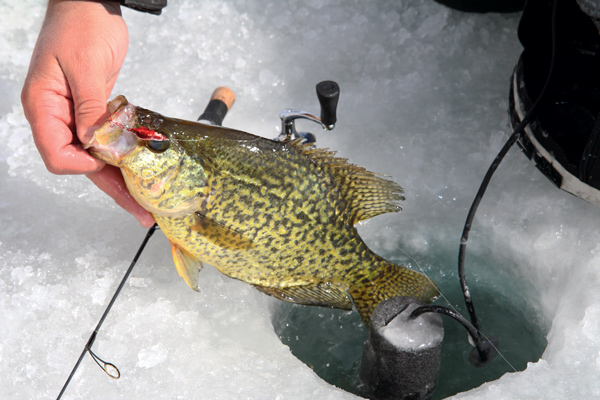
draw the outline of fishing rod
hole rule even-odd
[[[56,400],[60,400],[87,352],[92,358],[105,373],[110,377],[114,379],[119,379],[121,375],[119,370],[115,364],[105,361],[96,355],[91,348],[103,323],[115,302],[132,271],[148,242],[156,230],[160,229],[156,223],[148,230],[146,235],[108,305],[83,349],[81,353]],[[205,110],[198,119],[199,122],[214,125],[221,125],[224,118],[229,110],[233,105],[235,101],[235,94],[229,88],[223,87],[218,87],[213,93]]]
[[[119,379],[120,375],[120,371],[114,364],[104,361],[91,350],[97,335],[103,323],[115,302],[125,283],[131,273],[139,258],[149,240],[159,225],[154,224],[148,231],[144,239],[114,294],[112,298],[95,328],[73,368],[56,400],[60,400],[86,353],[89,353],[93,359],[104,371],[108,376],[114,379]]]

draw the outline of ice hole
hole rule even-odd
[[[479,254],[468,253],[467,277],[482,330],[485,335],[494,335],[500,339],[500,354],[489,365],[478,368],[469,364],[468,357],[473,347],[469,344],[466,330],[452,319],[444,318],[445,333],[442,348],[440,370],[432,399],[442,399],[477,387],[486,382],[496,380],[506,373],[524,370],[529,362],[537,362],[546,348],[549,322],[543,317],[537,291],[524,272],[527,267],[508,258],[485,251]],[[361,383],[358,377],[364,342],[368,332],[356,310],[352,312],[280,302],[276,306],[272,320],[275,331],[283,343],[289,346],[293,354],[314,370],[316,374],[329,383],[356,394],[361,395]],[[447,252],[431,256],[420,264],[428,275],[437,282],[445,296],[434,303],[447,306],[451,305],[468,318],[457,276],[457,272],[446,266],[443,271],[439,265],[448,265],[448,260],[457,259],[453,253]],[[385,255],[390,259],[405,264],[409,261],[402,253]],[[416,269],[414,260],[411,266]]]

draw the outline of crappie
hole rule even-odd
[[[302,304],[326,306],[350,310],[354,304],[367,326],[373,310],[380,301],[395,296],[409,296],[428,303],[439,294],[437,287],[425,275],[387,261],[374,253],[363,242],[354,226],[358,222],[380,214],[399,210],[397,202],[403,199],[400,187],[391,181],[335,156],[333,152],[309,147],[297,141],[285,143],[266,139],[245,132],[165,117],[154,112],[129,104],[122,95],[109,102],[110,119],[97,131],[86,147],[92,155],[121,169],[128,188],[134,198],[151,213],[170,242],[175,264],[179,273],[192,288],[197,290],[197,276],[203,261],[213,265],[226,275],[250,283],[260,290],[281,299]]]

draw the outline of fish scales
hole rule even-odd
[[[196,288],[198,271],[203,262],[213,265],[226,275],[249,283],[266,293],[292,302],[349,309],[354,305],[367,325],[374,307],[381,301],[392,296],[409,296],[428,303],[439,294],[436,285],[422,274],[385,260],[371,251],[359,236],[354,224],[382,213],[399,211],[398,202],[403,199],[400,187],[385,176],[369,172],[326,150],[312,148],[299,142],[277,142],[239,131],[168,118],[128,103],[121,95],[108,104],[112,115],[87,146],[94,156],[121,168],[130,192],[139,203],[152,213],[171,244],[175,264],[180,274],[192,288]],[[148,140],[137,134],[141,128],[164,140]]]
[[[241,234],[253,243],[252,248],[242,254],[234,247],[221,246],[199,234],[191,248],[194,254],[209,263],[218,265],[222,272],[230,276],[256,285],[284,287],[293,284],[317,283],[325,279],[332,279],[332,274],[319,261],[328,254],[335,255],[337,244],[345,239],[336,237],[345,234],[341,221],[336,221],[336,216],[343,213],[343,203],[338,201],[339,193],[332,188],[333,182],[317,177],[318,169],[312,167],[313,175],[308,178],[310,161],[297,152],[283,150],[274,154],[283,154],[282,158],[250,151],[242,146],[221,145],[210,139],[200,144],[214,149],[220,155],[219,170],[214,172],[215,178],[209,183],[212,200],[210,207],[200,211],[208,218],[219,223],[226,223],[229,228]],[[289,264],[289,260],[299,258],[297,247],[293,242],[292,238],[301,238],[305,244],[314,243],[313,252],[303,252],[302,257],[307,268],[286,268],[285,273],[281,273],[281,267]],[[328,240],[319,239],[321,227],[326,224],[334,224],[340,226]],[[179,225],[174,230],[166,229],[166,234],[175,238],[178,243],[180,235],[188,229],[186,225]],[[258,156],[260,168],[248,168],[245,158]],[[294,171],[298,171],[316,184],[299,183]],[[255,185],[257,173],[269,177],[260,181],[263,185],[258,189]]]

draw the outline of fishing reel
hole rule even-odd
[[[275,140],[283,142],[287,142],[299,139],[303,139],[305,143],[315,143],[316,141],[314,134],[307,132],[299,132],[296,130],[295,121],[299,119],[311,121],[319,125],[325,130],[333,130],[337,121],[336,111],[340,93],[339,85],[333,81],[322,81],[316,85],[316,92],[321,108],[320,117],[306,111],[291,109],[285,109],[280,113],[281,125],[281,134]],[[235,101],[235,95],[229,88],[223,87],[219,87],[214,91],[208,104],[202,115],[198,118],[198,122],[217,126],[221,125],[224,118]]]
[[[337,118],[336,113],[340,92],[339,85],[333,81],[322,81],[316,85],[316,92],[321,108],[320,118],[306,111],[291,109],[285,109],[280,113],[281,125],[281,133],[276,140],[284,142],[291,141],[298,139],[303,139],[305,143],[316,143],[316,138],[311,132],[297,132],[295,125],[295,121],[299,119],[308,120],[320,125],[323,129],[329,131],[334,129]]]
[[[281,133],[275,140],[286,142],[299,139],[303,139],[305,143],[315,143],[316,141],[314,134],[307,132],[299,132],[296,130],[295,121],[301,119],[311,121],[319,125],[325,130],[333,130],[337,121],[336,111],[340,93],[339,85],[333,81],[322,81],[316,85],[316,92],[321,108],[320,118],[310,112],[293,109],[285,109],[280,113],[281,125]],[[214,91],[208,104],[205,110],[198,119],[198,122],[217,126],[221,125],[224,118],[235,101],[235,95],[229,88],[223,87],[219,87]]]

